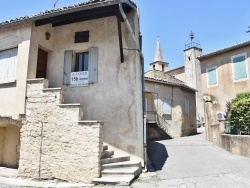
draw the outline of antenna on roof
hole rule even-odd
[[[250,32],[250,31],[249,29],[248,31],[245,32],[248,33]],[[250,29],[250,26],[247,27]]]
[[[54,3],[53,8],[56,8],[57,4],[59,0],[56,0]]]

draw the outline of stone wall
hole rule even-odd
[[[26,112],[26,121],[21,129],[21,143],[19,167],[18,171],[20,176],[41,179],[49,179],[54,178],[74,182],[81,182],[88,183],[94,178],[100,176],[100,159],[101,155],[103,138],[102,133],[102,123],[95,121],[89,122],[81,120],[83,116],[82,107],[78,104],[61,104],[63,101],[63,91],[59,88],[48,88],[48,80],[42,79],[35,80],[28,80],[27,89]]]

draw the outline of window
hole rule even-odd
[[[234,56],[231,57],[233,68],[233,80],[235,81],[239,81],[247,79],[248,77],[247,65],[246,60],[246,53],[242,53],[244,54],[241,54]]]
[[[17,53],[18,49],[16,48],[12,48],[14,49],[3,50],[5,51],[0,51],[0,83],[5,83],[14,82],[16,79],[16,75],[17,57]]]
[[[69,85],[70,83],[70,78],[71,72],[88,71],[89,79],[88,77],[89,83],[96,83],[98,79],[98,74],[97,76],[98,70],[98,48],[96,47],[91,47],[88,52],[79,53],[75,53],[75,61],[73,61],[73,54],[74,54],[72,50],[69,50],[65,51],[64,56],[64,71],[63,82],[65,85]]]
[[[189,100],[187,99],[185,99],[185,115],[188,116],[189,116]]]
[[[83,52],[85,53],[76,53],[76,63],[75,72],[84,71],[88,71],[89,54],[88,52],[87,52]]]
[[[210,86],[216,86],[218,85],[217,76],[217,67],[210,67],[212,68],[208,68],[206,69],[207,75],[207,84],[208,88]]]
[[[162,63],[162,72],[164,72],[164,65]]]
[[[163,102],[163,105],[162,110],[163,114],[170,115],[171,115],[171,100],[167,99],[166,98]]]

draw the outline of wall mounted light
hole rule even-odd
[[[49,32],[46,32],[45,35],[46,40],[49,40],[51,35],[50,34]]]

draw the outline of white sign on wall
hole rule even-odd
[[[88,71],[82,71],[80,72],[71,72],[70,82],[70,86],[73,87],[84,86],[88,86],[88,82],[89,78],[88,75]]]

